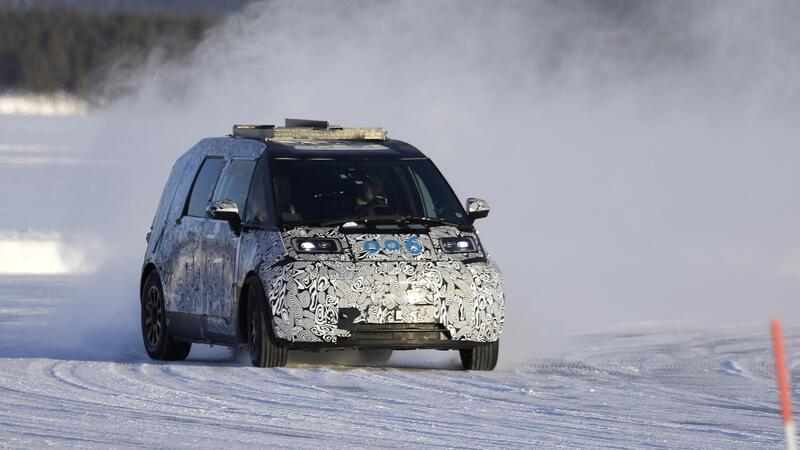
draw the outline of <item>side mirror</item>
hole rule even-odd
[[[466,203],[466,207],[467,213],[469,218],[474,221],[475,219],[484,218],[488,216],[490,208],[487,202],[481,199],[475,198],[468,198]]]
[[[233,229],[237,229],[241,222],[238,205],[233,200],[221,200],[215,202],[209,207],[208,211],[211,217],[215,219],[228,221]]]

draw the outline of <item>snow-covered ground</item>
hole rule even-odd
[[[155,363],[144,358],[137,342],[128,342],[132,349],[117,356],[97,357],[98,351],[60,348],[47,330],[64,318],[59,309],[75,294],[68,277],[1,277],[0,282],[0,447],[93,447],[316,448],[436,447],[448,448],[781,448],[781,439],[769,342],[765,329],[741,327],[706,332],[674,331],[657,326],[635,327],[625,332],[576,337],[562,357],[541,359],[487,373],[458,371],[455,355],[439,352],[402,352],[382,368],[335,362],[356,360],[352,354],[293,354],[288,368],[258,369],[249,366],[245,357],[224,349],[197,346],[185,363]],[[788,340],[791,361],[800,361],[798,329],[789,329]],[[87,344],[101,349],[108,341],[96,338]],[[800,366],[793,365],[792,379],[800,380]]]

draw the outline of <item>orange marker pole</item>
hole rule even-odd
[[[771,329],[772,333],[776,376],[778,385],[786,447],[787,450],[797,450],[794,422],[792,416],[790,391],[787,367],[786,366],[785,355],[782,337],[782,331],[780,321],[776,318],[771,321]]]

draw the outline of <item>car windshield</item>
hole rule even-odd
[[[301,223],[330,222],[352,218],[406,217],[430,219],[462,225],[470,224],[464,210],[450,187],[430,160],[322,160],[276,159],[271,162],[272,169],[272,186],[277,210],[281,223],[288,225]]]

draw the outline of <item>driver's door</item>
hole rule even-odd
[[[210,339],[230,337],[236,334],[235,327],[232,323],[233,314],[232,307],[236,293],[236,284],[238,277],[236,264],[240,237],[239,230],[233,228],[228,221],[214,218],[209,215],[205,222],[202,235],[203,239],[205,294],[204,321],[205,336]],[[232,200],[238,205],[241,217],[243,213],[252,175],[256,161],[252,159],[230,159],[222,172],[211,200],[211,205],[220,200]]]

